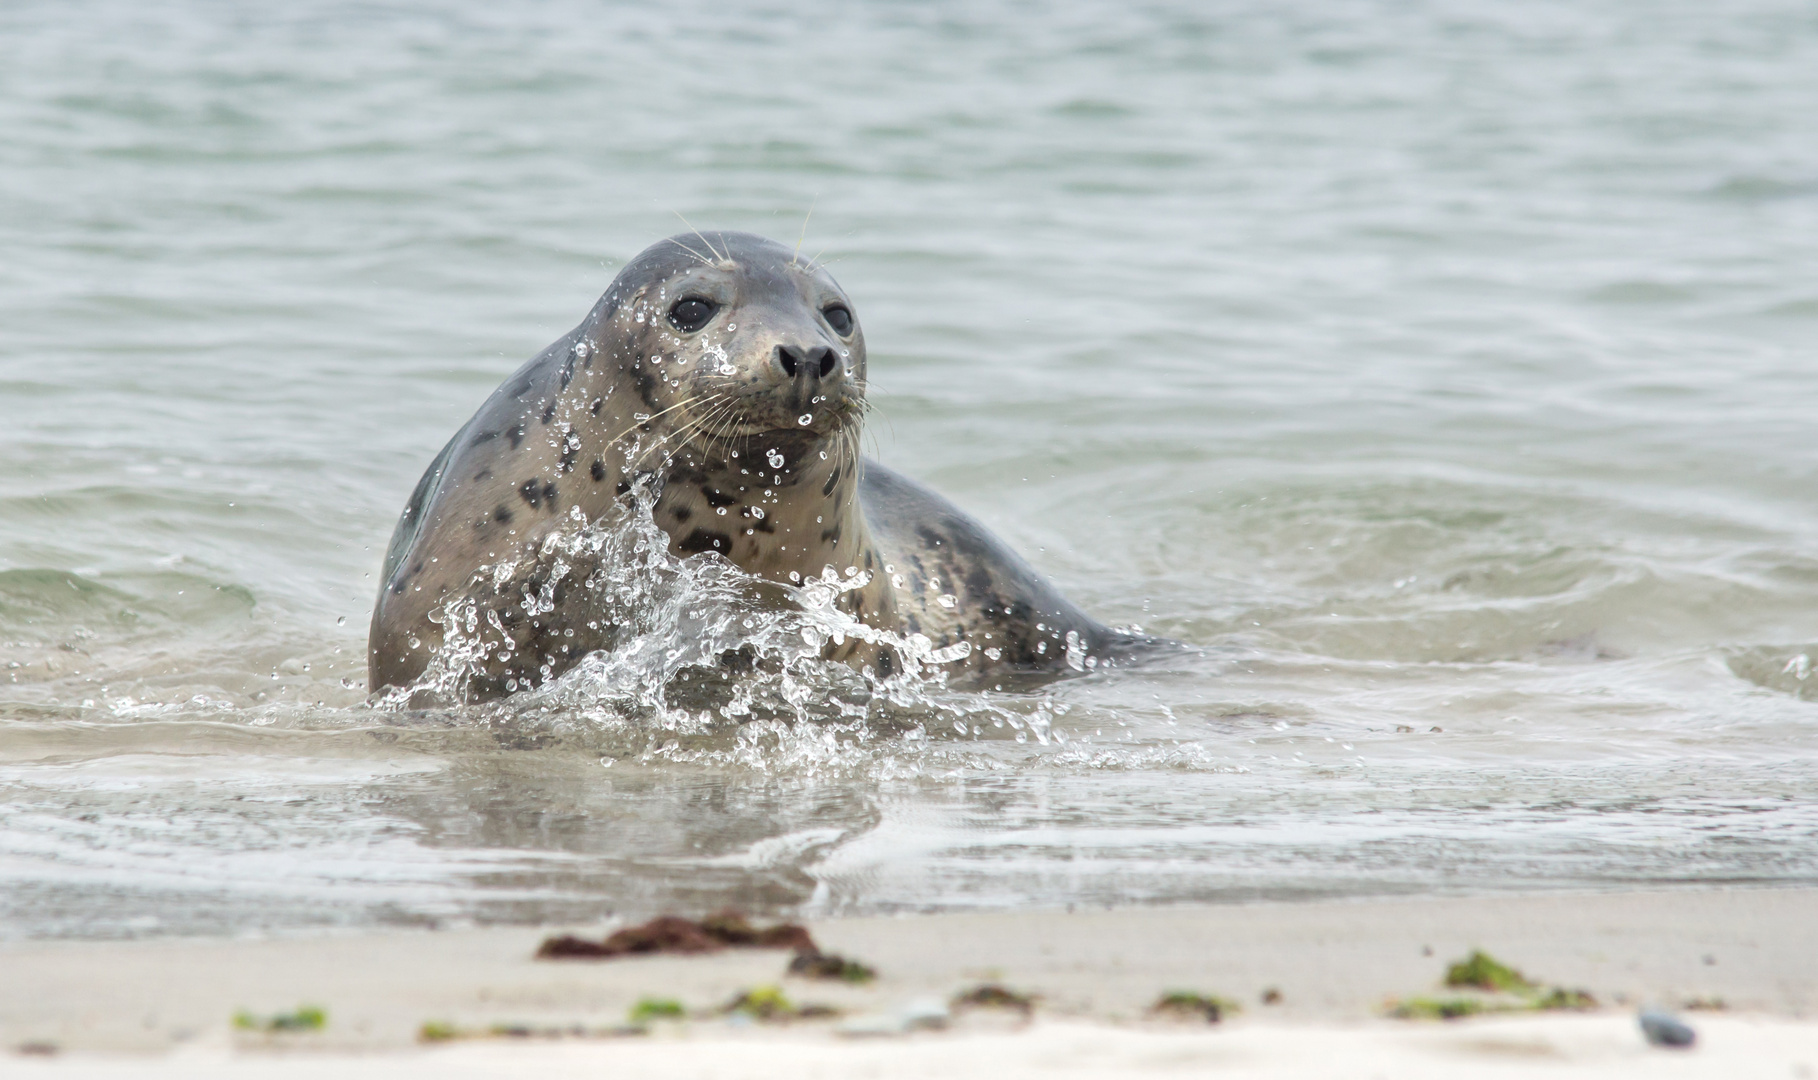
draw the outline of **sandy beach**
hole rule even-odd
[[[531,956],[549,931],[513,928],[228,941],[18,943],[1,950],[0,1035],[9,1051],[0,1070],[19,1076],[696,1076],[700,1077],[1154,1075],[1213,1069],[1230,1076],[1455,1076],[1467,1065],[1471,1076],[1818,1076],[1818,891],[1723,890],[829,919],[808,924],[821,947],[876,967],[879,978],[861,986],[785,975],[788,954],[769,950],[595,961],[536,961]],[[1446,965],[1481,947],[1541,984],[1589,991],[1600,1007],[1585,1013],[1508,1013],[1444,1022],[1387,1018],[1393,1001],[1454,994],[1440,985]],[[925,1009],[984,982],[1035,996],[1033,1018],[999,1008],[955,1012],[945,1029],[876,1035],[906,1010]],[[724,1017],[719,1010],[744,989],[777,984],[794,1003],[831,1005],[841,1017],[776,1024]],[[1242,1006],[1219,1024],[1158,1019],[1147,1010],[1164,991],[1213,994]],[[1697,1047],[1683,1051],[1648,1047],[1634,1019],[1640,1006],[1670,1007],[1698,1031]],[[272,1034],[235,1029],[235,1013],[272,1016],[310,1004],[328,1014],[320,1031]],[[682,1002],[689,1018],[655,1023],[645,1035],[622,1034],[630,1007],[646,996]],[[464,1037],[426,1044],[425,1023]],[[596,938],[612,926],[568,928]]]

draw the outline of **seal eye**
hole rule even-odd
[[[841,305],[836,304],[823,309],[823,315],[829,325],[842,337],[849,335],[853,328],[851,313],[847,308]]]
[[[693,332],[702,328],[712,317],[716,310],[716,305],[706,300],[696,297],[688,297],[679,301],[670,309],[669,320],[677,329],[686,332]]]

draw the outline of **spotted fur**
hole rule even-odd
[[[866,346],[854,313],[848,334],[837,332],[825,312],[853,305],[827,271],[771,241],[742,233],[685,234],[652,246],[626,267],[582,323],[507,379],[433,461],[407,503],[389,547],[369,639],[369,685],[374,689],[412,684],[442,643],[442,628],[432,617],[451,601],[550,587],[554,610],[533,616],[501,603],[508,657],[475,678],[470,692],[481,698],[544,682],[594,650],[613,647],[616,630],[591,613],[573,578],[541,582],[535,551],[552,529],[603,516],[640,484],[655,492],[653,515],[678,557],[715,552],[754,574],[781,583],[833,571],[870,573],[870,582],[839,599],[851,614],[876,628],[926,635],[936,647],[968,642],[972,653],[951,667],[958,672],[1063,670],[1126,640],[1082,614],[995,537],[940,497],[856,454],[866,381]],[[701,297],[717,306],[707,325],[689,333],[672,324],[668,313],[684,297]],[[851,639],[830,649],[829,657],[890,672],[894,656]],[[476,578],[478,568],[520,563],[527,577],[501,585]]]

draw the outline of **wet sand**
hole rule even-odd
[[[259,940],[23,943],[0,948],[0,1073],[25,1076],[790,1076],[1147,1075],[1217,1067],[1222,1075],[1355,1076],[1506,1075],[1818,1076],[1818,890],[1724,890],[829,919],[808,924],[822,947],[874,965],[881,977],[863,986],[785,976],[788,954],[769,950],[601,961],[535,961],[530,957],[549,930],[473,929]],[[1443,1022],[1393,1021],[1382,1016],[1391,999],[1441,995],[1444,967],[1480,947],[1543,983],[1590,991],[1603,1006],[1591,1014],[1516,1014]],[[892,1016],[914,1001],[941,1001],[985,981],[1039,996],[1032,1023],[1004,1010],[958,1013],[948,1030],[863,1038],[839,1035],[840,1020],[744,1025],[711,1015],[744,988],[778,983],[794,1002],[831,1004],[849,1017]],[[1647,1047],[1634,1020],[1638,1006],[1720,1001],[1725,1007],[1680,1012],[1700,1033],[1691,1052]],[[1216,1025],[1157,1020],[1146,1009],[1163,991],[1196,990],[1241,1003],[1242,1012]],[[276,1014],[309,1003],[327,1010],[322,1031],[268,1036],[234,1029],[234,1013]],[[644,995],[680,1000],[696,1018],[658,1025],[646,1036],[605,1036]],[[417,1039],[426,1021],[478,1033],[503,1024],[540,1032],[588,1031],[588,1037],[476,1038],[426,1046]],[[610,926],[566,928],[596,937]]]

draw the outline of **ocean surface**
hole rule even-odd
[[[0,7],[0,938],[92,938],[595,919],[665,910],[845,913],[1818,881],[1818,166],[1818,9],[1796,0],[1459,2],[512,4],[10,2]],[[872,351],[870,453],[970,509],[1097,616],[1195,645],[1163,662],[996,693],[915,687],[888,723],[710,717],[692,727],[573,688],[484,708],[410,712],[367,701],[364,636],[384,547],[407,495],[434,454],[506,374],[580,320],[626,259],[683,224],[800,239],[855,297]]]

